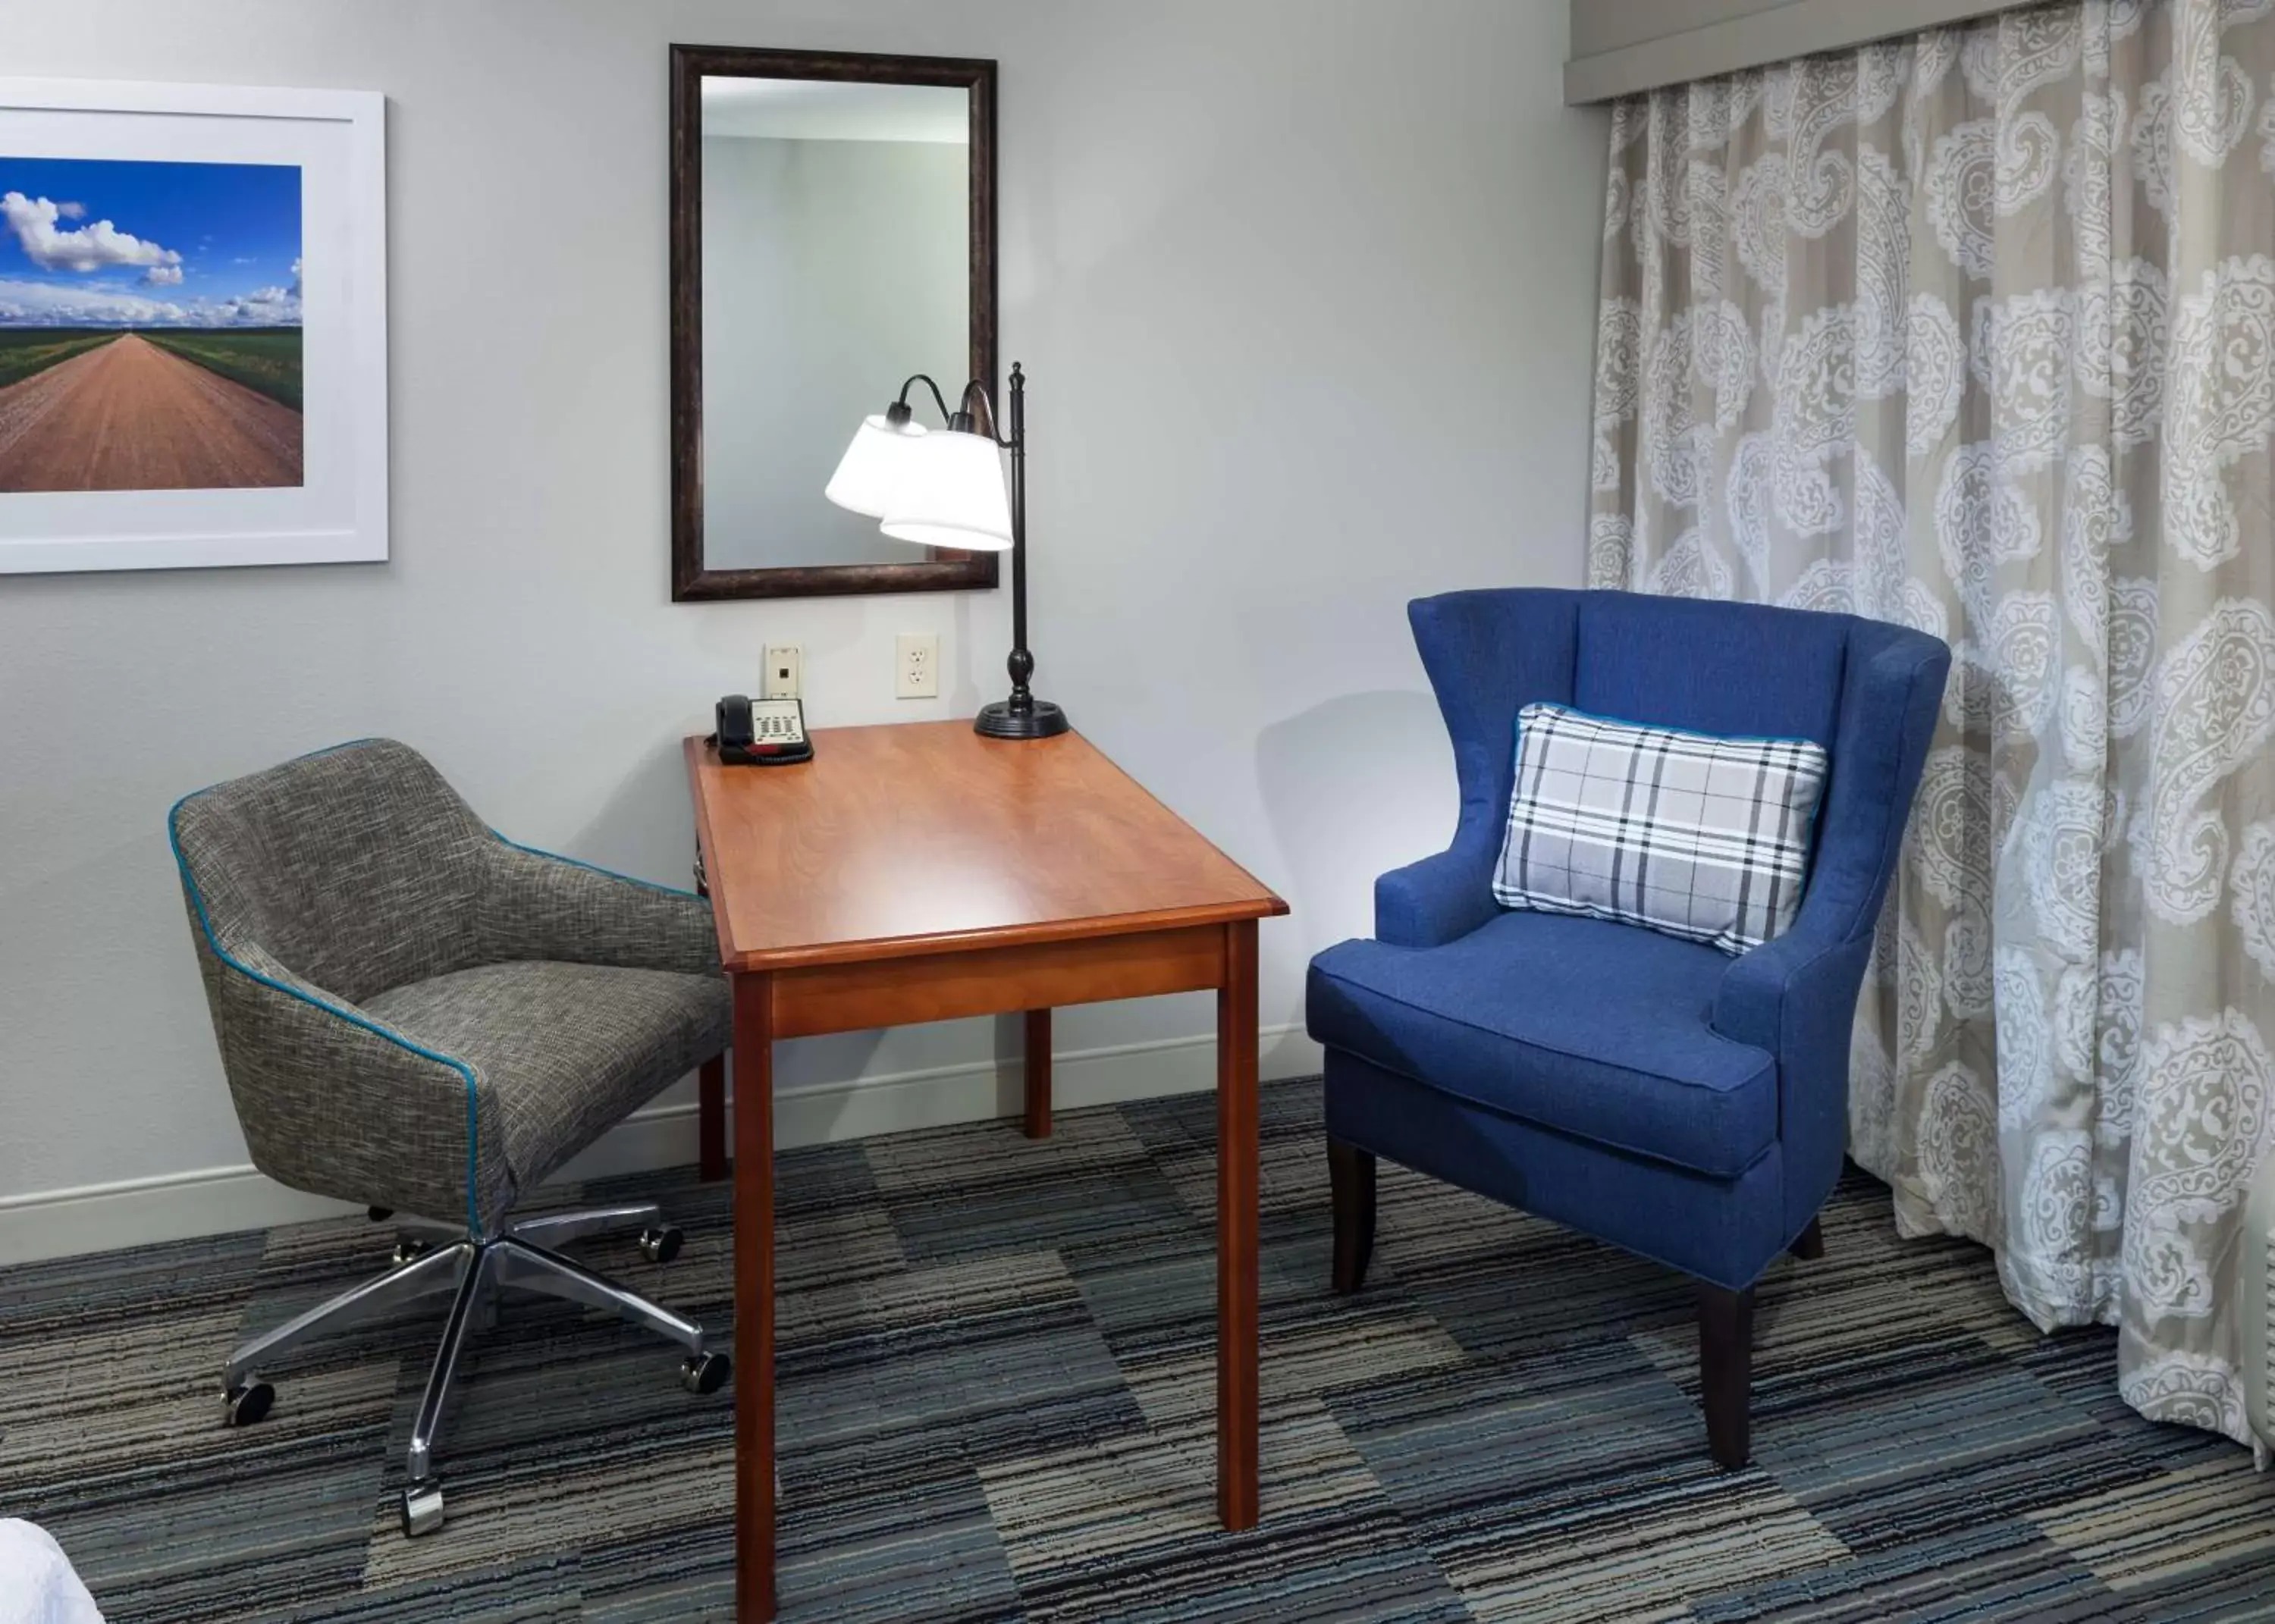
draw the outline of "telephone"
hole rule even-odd
[[[722,697],[714,709],[714,740],[722,763],[737,765],[775,765],[811,760],[814,751],[805,727],[801,700],[795,699],[769,699],[755,700],[741,694]]]

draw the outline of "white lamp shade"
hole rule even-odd
[[[979,551],[1002,551],[1013,546],[1011,518],[1005,477],[998,446],[990,437],[964,432],[947,431],[929,434],[904,450],[905,474],[896,480],[895,489],[881,517],[882,533],[897,540],[929,547]]]
[[[912,420],[895,429],[881,413],[865,418],[825,489],[826,498],[835,505],[868,517],[881,518],[893,510],[910,475],[909,457],[927,435],[924,427]]]

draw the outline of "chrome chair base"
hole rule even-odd
[[[240,1345],[228,1359],[223,1374],[226,1424],[252,1425],[268,1414],[276,1399],[273,1387],[255,1373],[259,1363],[321,1333],[329,1333],[410,1303],[449,1292],[451,1305],[409,1440],[400,1519],[407,1537],[434,1532],[445,1522],[442,1485],[433,1471],[433,1457],[464,1349],[474,1332],[494,1326],[498,1297],[506,1289],[526,1290],[602,1310],[664,1337],[684,1350],[680,1379],[689,1392],[704,1396],[719,1391],[731,1371],[727,1355],[708,1349],[702,1326],[610,1281],[549,1246],[592,1235],[639,1226],[641,1250],[651,1261],[668,1262],[680,1250],[681,1235],[653,1204],[627,1204],[510,1221],[502,1235],[480,1240],[453,1226],[374,1210],[374,1220],[391,1222],[399,1234],[392,1268]]]

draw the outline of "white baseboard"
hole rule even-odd
[[[246,1166],[209,1168],[0,1198],[0,1266],[355,1212],[351,1205],[289,1190]],[[788,1089],[776,1095],[776,1144],[784,1148],[1015,1114],[1024,1096],[1020,1069],[989,1061]],[[1213,1034],[1054,1054],[1052,1095],[1060,1110],[1203,1091],[1214,1087]],[[635,1114],[560,1171],[563,1181],[592,1178],[691,1163],[698,1154],[696,1108],[692,1102],[651,1107]],[[1298,1026],[1278,1026],[1259,1031],[1259,1074],[1266,1079],[1306,1076],[1319,1070],[1319,1048]]]

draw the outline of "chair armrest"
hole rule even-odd
[[[1477,844],[1458,842],[1447,850],[1379,876],[1375,885],[1375,935],[1388,945],[1421,948],[1442,945],[1465,936],[1488,922],[1499,910],[1492,891],[1493,850]]]
[[[479,904],[485,956],[492,961],[547,960],[705,975],[719,973],[720,961],[714,917],[708,902],[689,892],[653,884],[500,839],[485,854],[486,871]]]
[[[1810,986],[1825,967],[1836,960],[1842,944],[1829,926],[1813,927],[1805,915],[1792,929],[1738,956],[1725,968],[1718,986],[1711,1019],[1712,1029],[1726,1038],[1778,1053],[1784,1044],[1788,1000]]]
[[[253,1161],[263,1173],[295,1189],[481,1227],[510,1199],[510,1177],[503,1146],[503,1118],[493,1085],[469,1062],[433,1049],[299,977],[261,948],[246,943],[225,954],[208,935],[197,942],[228,1081]]]
[[[1873,943],[1870,933],[1847,940],[1825,914],[1812,925],[1805,906],[1803,922],[1794,929],[1742,955],[1722,972],[1710,1023],[1722,1036],[1765,1049],[1776,1058],[1779,1096],[1779,1130],[1788,1183],[1788,1218],[1795,1228],[1833,1186],[1848,1142],[1848,1084],[1852,1031],[1863,973]]]

